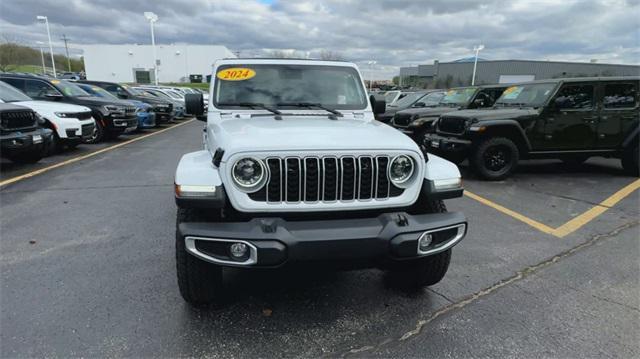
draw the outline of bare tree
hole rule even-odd
[[[297,51],[293,50],[272,50],[274,51],[269,52],[269,56],[275,58],[298,58],[303,57],[298,55]]]
[[[20,51],[22,47],[13,39],[9,39],[6,35],[2,35],[0,39],[0,71],[7,71],[13,66],[17,65],[20,60]]]

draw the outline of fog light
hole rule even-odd
[[[433,240],[433,237],[431,233],[424,233],[419,239],[419,250],[422,251],[427,251]]]
[[[231,256],[235,259],[241,259],[246,256],[248,248],[247,244],[241,243],[233,243],[230,247],[230,252]]]

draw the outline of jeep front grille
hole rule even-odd
[[[249,195],[252,200],[271,203],[327,202],[360,200],[383,199],[400,196],[404,191],[393,185],[387,177],[390,156],[381,156],[349,156],[303,157],[267,158],[264,162],[268,169],[269,179],[264,187],[259,191]]]
[[[443,116],[438,120],[437,127],[437,131],[441,132],[453,134],[461,134],[464,132],[466,124],[466,118]]]
[[[410,114],[400,113],[396,113],[394,116],[393,120],[393,124],[399,127],[404,127],[408,126],[411,122],[411,119],[412,115]]]
[[[10,130],[8,131],[21,130],[35,128],[37,125],[37,119],[33,111],[5,111],[0,114],[1,126],[2,130]]]

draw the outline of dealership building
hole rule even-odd
[[[82,46],[87,79],[91,80],[121,82],[150,83],[154,82],[154,62],[153,49],[151,45],[115,45],[100,44]],[[189,82],[190,78],[200,78],[205,82],[207,75],[211,74],[213,64],[217,59],[237,57],[230,50],[223,46],[209,45],[171,44],[173,45],[156,45],[158,64],[158,82]]]
[[[597,63],[593,62],[589,63],[546,61],[518,60],[479,60],[477,64],[475,84],[513,83],[519,82],[553,78],[580,77],[593,76],[640,76],[640,66]],[[425,85],[432,87],[442,87],[470,85],[473,71],[473,57],[452,62],[440,62],[436,60],[433,64],[428,64],[411,67],[400,67],[400,80],[405,84],[409,83]]]

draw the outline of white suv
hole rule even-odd
[[[454,164],[431,154],[425,155],[410,138],[389,126],[374,120],[374,113],[384,113],[384,100],[369,99],[357,67],[353,63],[307,60],[229,59],[215,62],[207,114],[201,94],[186,94],[187,111],[205,122],[203,150],[186,154],[180,159],[175,178],[175,198],[178,206],[176,240],[177,272],[180,291],[186,301],[193,304],[211,303],[223,296],[222,266],[253,268],[292,266],[302,263],[330,264],[342,267],[378,267],[391,271],[415,286],[431,285],[441,281],[448,268],[452,247],[466,235],[467,219],[460,213],[448,213],[442,199],[462,196],[460,172]]]
[[[64,146],[72,148],[83,142],[83,140],[88,139],[94,131],[95,123],[89,108],[82,106],[46,101],[35,101],[14,87],[0,80],[0,102],[5,103],[12,103],[30,108],[47,121],[46,126],[51,128],[54,132],[54,136],[52,136],[52,148],[60,148]]]

